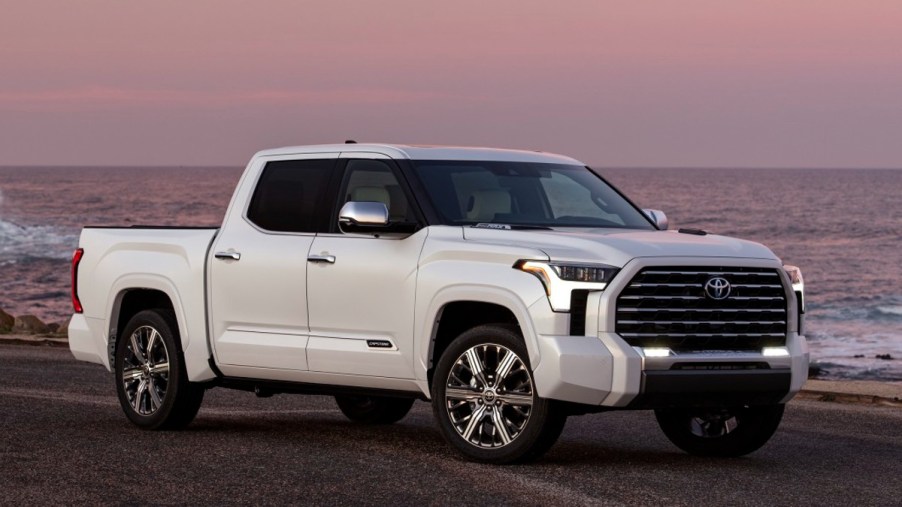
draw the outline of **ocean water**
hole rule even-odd
[[[600,171],[640,206],[665,210],[673,227],[691,227],[765,243],[786,263],[801,266],[806,282],[807,331],[813,358],[827,377],[890,380],[902,380],[902,170],[738,169],[610,169]],[[49,322],[65,320],[69,314],[69,261],[82,225],[120,225],[141,224],[218,226],[242,170],[234,167],[95,168],[83,167],[26,168],[2,167],[0,171],[0,307],[15,315],[32,313]]]

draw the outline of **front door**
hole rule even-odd
[[[343,233],[334,226],[330,233],[320,234],[313,240],[307,274],[310,336],[307,348],[308,365],[311,371],[408,379],[414,378],[413,339],[415,292],[418,260],[427,234],[426,228],[414,234],[365,234]],[[331,223],[337,225],[337,209],[346,201],[378,201],[387,205],[391,221],[413,222],[417,220],[398,174],[390,161],[377,159],[353,159],[347,161]]]

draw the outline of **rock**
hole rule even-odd
[[[46,325],[52,334],[57,334],[60,327],[60,323],[50,323]]]
[[[816,378],[822,374],[827,373],[821,366],[815,363],[809,363],[808,378]]]
[[[15,318],[4,311],[0,308],[0,332],[7,333],[11,331],[14,326],[15,322]]]
[[[43,322],[35,316],[31,315],[26,315],[24,316],[16,317],[12,331],[25,334],[46,334],[50,332],[49,327]]]
[[[879,354],[875,356],[877,358],[875,359],[886,360],[893,360],[894,358],[889,354]]]
[[[60,335],[64,336],[68,335],[68,330],[69,324],[71,320],[71,316],[64,321],[60,323],[58,329],[54,332],[58,335]]]

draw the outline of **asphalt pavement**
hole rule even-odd
[[[613,412],[570,418],[559,442],[542,460],[528,465],[498,466],[474,464],[459,459],[442,440],[428,404],[419,401],[407,418],[392,426],[370,427],[348,422],[329,397],[282,395],[262,400],[249,393],[216,389],[209,391],[196,421],[179,433],[139,431],[126,420],[116,400],[113,379],[101,366],[76,362],[65,348],[0,344],[0,505],[62,504],[195,505],[229,504],[520,505],[902,505],[902,411],[897,407],[802,400],[789,403],[781,429],[765,447],[748,457],[732,459],[697,458],[681,453],[661,434],[651,412]]]

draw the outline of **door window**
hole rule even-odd
[[[316,160],[295,160],[268,162],[264,168],[249,205],[247,216],[251,222],[263,229],[276,232],[318,232],[317,210],[321,209],[320,201],[326,193],[330,174],[334,163],[333,159],[318,159]]]
[[[377,160],[349,160],[342,185],[341,196],[341,204],[351,201],[361,201],[380,202],[386,205],[389,211],[389,218],[392,223],[403,222],[415,222],[416,218],[411,209],[400,183],[388,164]]]

